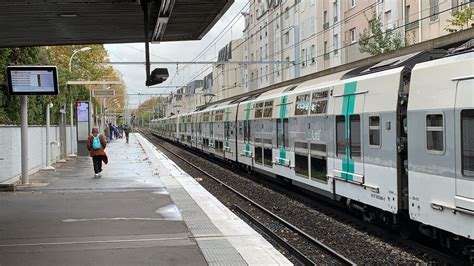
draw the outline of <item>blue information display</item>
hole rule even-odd
[[[53,66],[9,66],[7,69],[7,73],[9,88],[9,95],[58,95],[57,67]]]

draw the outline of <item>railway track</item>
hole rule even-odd
[[[365,231],[377,238],[384,239],[383,241],[388,241],[388,243],[393,243],[401,248],[402,251],[396,249],[387,254],[396,253],[396,255],[401,257],[407,257],[407,254],[403,254],[406,250],[408,253],[416,254],[414,259],[394,258],[390,255],[390,258],[384,259],[383,257],[388,255],[383,255],[384,253],[382,252],[376,256],[380,256],[377,258],[372,253],[378,251],[373,248],[377,248],[385,243],[371,243],[365,247],[367,255],[364,254],[364,251],[360,250],[360,248],[353,247],[357,249],[348,251],[345,247],[341,247],[341,241],[327,240],[327,235],[322,238],[324,243],[330,243],[330,245],[340,251],[342,248],[342,254],[350,255],[353,260],[333,259],[332,261],[321,261],[320,258],[330,256],[331,251],[324,250],[324,254],[311,255],[306,257],[315,258],[311,263],[311,260],[304,262],[306,260],[293,251],[287,251],[286,253],[291,254],[292,257],[297,258],[297,261],[302,264],[311,264],[316,261],[317,264],[328,264],[328,263],[352,264],[354,261],[361,264],[372,263],[406,263],[406,261],[431,265],[454,265],[460,264],[459,260],[453,260],[453,258],[434,249],[431,249],[413,241],[413,244],[406,245],[410,241],[400,244],[399,241],[389,236],[387,239],[386,235],[390,235],[390,233],[380,233],[378,231],[385,231],[381,228],[373,230],[376,225],[364,224],[364,225],[357,224],[354,220],[359,219],[356,216],[353,219],[345,217],[350,215],[344,214],[341,215],[343,223],[347,223],[350,227],[359,228],[355,230]],[[269,205],[268,202],[261,201],[260,199],[256,199],[263,203],[261,204],[252,200],[238,191],[241,191],[254,198],[256,197],[247,188],[239,188],[239,185],[231,181],[232,174],[222,175],[216,166],[216,162],[211,162],[206,166],[203,162],[199,162],[206,159],[202,158],[202,155],[186,149],[184,150],[177,145],[158,138],[146,132],[142,132],[151,142],[160,147],[159,148],[177,158],[180,161],[197,171],[198,171],[200,176],[205,176],[214,182],[220,185],[218,187],[224,188],[229,191],[234,189],[237,193],[231,192],[237,195],[237,193],[243,195],[238,197],[246,202],[242,202],[239,205],[248,205],[248,202],[254,201],[257,205],[249,204],[253,206],[251,211],[243,211],[250,215],[243,214],[243,212],[239,210],[243,206],[233,207],[232,204],[226,204],[238,214],[251,224],[255,226],[262,216],[267,216],[266,212],[280,214],[287,219],[294,221],[291,214],[287,214],[283,207],[280,209],[274,209],[274,205]],[[303,255],[308,254],[308,248],[304,248],[310,244],[311,246],[318,244],[310,244],[312,241],[300,233],[296,232],[282,223],[278,222],[275,218],[267,218],[267,220],[272,220],[273,222],[266,222],[264,226],[271,227],[273,231],[282,232],[287,231],[286,234],[282,237],[285,241],[292,240],[292,244],[295,247],[302,247],[305,252],[301,252]],[[271,187],[272,192],[276,186],[278,188],[276,193],[280,193],[304,203],[313,202],[307,205],[314,205],[314,199],[308,200],[306,195],[303,195],[296,191],[285,191],[288,188],[285,186],[285,189],[281,187],[281,184],[275,184],[274,181],[267,181],[274,184],[269,186],[264,182],[255,180],[262,180],[252,176],[243,174],[243,176],[248,176],[242,179],[247,179],[250,182],[258,183],[259,185],[265,184],[262,186]],[[311,226],[310,222],[307,226],[309,227],[304,228],[306,225],[299,221],[295,224],[302,225],[303,229],[299,230],[303,232],[309,232],[307,235],[317,236],[321,233],[324,235],[325,232],[317,232],[317,228],[314,229],[314,226]],[[355,234],[352,239],[357,239],[359,241],[359,246],[363,246],[364,241],[372,242],[373,240],[360,239]],[[228,169],[228,166],[222,163],[217,163],[224,169]],[[282,247],[278,240],[270,241]],[[264,205],[267,207],[262,210],[257,205]],[[203,164],[208,171],[202,169],[202,167],[197,166]],[[291,239],[297,234],[299,240]],[[259,230],[268,236],[264,229]],[[347,233],[340,233],[347,238]],[[227,178],[227,183],[221,180]],[[350,240],[350,236],[346,243],[354,240]],[[268,198],[265,195],[259,198]],[[341,252],[335,252],[344,257],[344,255],[341,255]],[[321,242],[321,238],[318,237],[318,241]],[[353,256],[353,252],[359,253]],[[273,236],[269,236],[271,239],[274,240]],[[190,173],[194,178],[196,175]],[[280,205],[282,201],[274,200],[279,202]],[[325,205],[324,208],[331,208]],[[308,212],[315,212],[309,209]],[[309,217],[309,220],[313,220],[313,218]],[[360,258],[364,255],[368,257]],[[296,196],[287,194],[296,194]],[[215,194],[224,203],[224,201]],[[258,193],[266,193],[266,192],[258,192]],[[285,200],[285,202],[293,200]],[[340,217],[335,218],[341,220]],[[209,187],[204,186],[209,190]],[[283,247],[284,250],[289,250]],[[312,253],[311,248],[309,253]],[[292,224],[291,221],[287,223]],[[247,201],[247,197],[250,201]],[[306,198],[304,201],[302,198]],[[318,211],[319,208],[315,208]],[[256,226],[258,229],[260,226]]]
[[[305,232],[301,229],[287,221],[253,200],[233,188],[217,177],[213,175],[176,153],[157,142],[150,139],[150,132],[140,132],[161,149],[166,151],[201,173],[212,180],[233,193],[250,205],[272,219],[273,223],[277,223],[283,226],[286,230],[298,235],[299,239],[304,239],[304,242],[313,246],[318,249],[320,249],[325,253],[330,255],[333,259],[326,261],[329,263],[335,263],[343,265],[356,265],[354,262]],[[296,247],[287,241],[271,228],[263,223],[260,222],[258,218],[248,212],[245,211],[241,204],[235,204],[230,207],[235,212],[244,217],[253,225],[254,225],[294,257],[303,265],[313,265],[320,264],[321,260],[317,262],[313,261]],[[278,227],[281,232],[281,227]]]

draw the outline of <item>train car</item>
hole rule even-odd
[[[461,236],[466,239],[474,239],[474,52],[469,52],[417,65],[413,70],[408,107],[408,176],[409,210],[410,218],[421,223],[426,234],[445,241],[446,246],[456,243],[454,236]],[[451,236],[435,229],[441,229],[452,234]],[[466,245],[467,241],[456,242]]]
[[[462,251],[466,254],[474,251],[474,40],[464,46],[449,53],[443,50],[420,52],[383,61],[371,66],[363,67],[259,94],[241,97],[231,102],[212,105],[196,113],[196,137],[202,151],[273,177],[284,178],[294,184],[343,202],[352,210],[362,215],[366,221],[381,223],[400,228],[404,234],[415,226],[423,234],[440,240],[444,246]],[[176,117],[166,118],[156,134],[174,139],[168,127],[176,122]]]

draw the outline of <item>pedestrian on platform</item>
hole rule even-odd
[[[108,126],[107,124],[104,130],[104,134],[106,138],[106,142],[109,143],[111,140],[109,136],[110,134],[110,130]]]
[[[126,143],[129,143],[129,134],[131,130],[130,126],[129,125],[125,125],[124,128],[124,130],[126,138]]]
[[[108,163],[108,158],[105,152],[105,149],[107,144],[104,136],[99,134],[98,128],[92,128],[92,135],[89,136],[87,142],[87,148],[90,152],[90,156],[92,157],[94,170],[95,173],[94,178],[100,178],[102,170],[102,161],[106,164]]]

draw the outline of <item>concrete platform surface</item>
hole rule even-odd
[[[282,265],[291,263],[254,231],[211,195],[193,179],[138,134],[132,134],[130,143],[126,144],[124,140],[117,140],[108,145],[109,164],[104,166],[101,179],[93,179],[92,160],[87,157],[78,157],[58,166],[56,172],[39,172],[31,177],[32,184],[28,186],[19,186],[16,192],[0,192],[0,265],[210,265]]]

